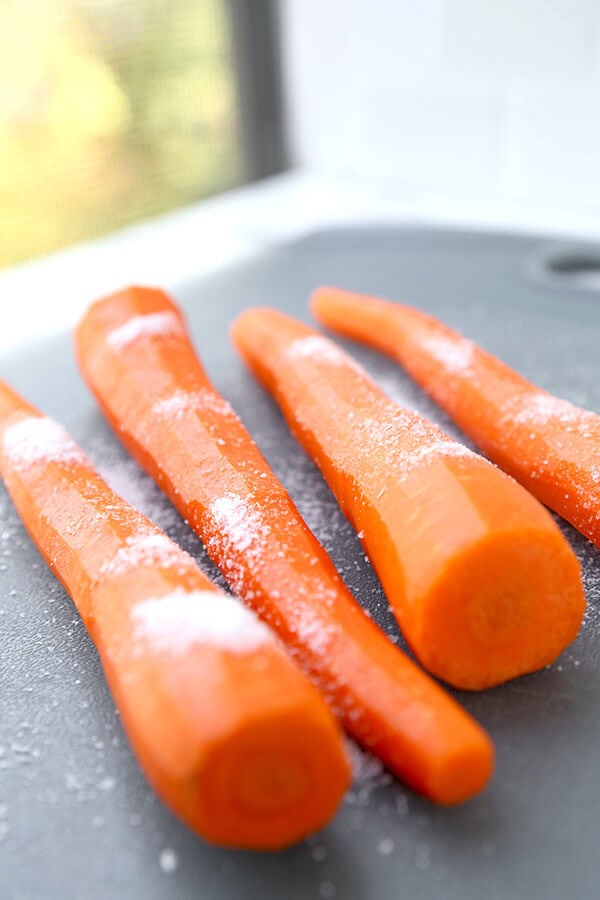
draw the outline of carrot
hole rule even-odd
[[[487,735],[454,700],[393,645],[361,609],[343,583],[326,553],[304,522],[290,498],[228,403],[214,390],[192,349],[180,311],[161,290],[132,288],[97,302],[88,310],[75,336],[79,364],[105,414],[127,447],[166,492],[195,530],[235,591],[273,627],[325,695],[349,732],[416,790],[441,803],[456,803],[483,789],[493,768],[493,748]]]
[[[261,849],[280,848],[323,826],[335,812],[348,781],[349,771],[337,725],[327,705],[282,649],[268,628],[237,600],[216,588],[202,573],[191,557],[168,539],[156,526],[112,492],[96,473],[82,452],[57,423],[41,414],[0,381],[0,474],[35,544],[76,605],[97,648],[126,732],[143,770],[165,803],[204,838],[222,845]]]
[[[291,429],[321,470],[350,521],[358,531],[408,643],[426,668],[455,686],[467,689],[486,688],[549,664],[576,637],[585,606],[578,561],[547,511],[512,479],[413,412],[394,404],[346,353],[308,327],[274,310],[257,309],[244,312],[233,325],[233,339],[242,355],[268,391],[276,398]]]
[[[416,309],[336,289],[322,288],[313,297],[313,309],[317,318],[341,333],[367,343],[397,359],[413,377],[488,457],[509,473],[543,503],[561,515],[594,543],[600,547],[600,416],[556,397],[532,384],[504,363],[434,318]]]

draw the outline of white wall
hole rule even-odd
[[[293,160],[321,172],[372,177],[431,188],[471,190],[535,202],[600,207],[600,0],[282,0],[283,44]]]

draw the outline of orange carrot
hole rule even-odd
[[[504,363],[429,315],[413,308],[332,288],[322,288],[313,297],[313,312],[324,323],[343,334],[364,342],[397,359],[415,379],[487,456],[515,478],[542,502],[561,515],[598,546],[600,542],[600,416],[556,397],[532,384]]]
[[[160,291],[135,287],[99,301],[88,310],[75,337],[80,367],[106,415],[127,447],[163,488],[200,537],[212,558],[242,599],[271,624],[324,693],[350,733],[412,787],[440,803],[460,802],[483,788],[493,769],[493,748],[486,734],[440,687],[399,651],[364,613],[344,585],[331,562],[228,403],[212,387],[194,353],[178,308]]]
[[[168,539],[156,526],[112,492],[95,472],[82,452],[57,423],[42,415],[0,381],[0,474],[35,544],[76,605],[96,645],[128,737],[144,771],[161,797],[185,822],[210,841],[223,845],[261,849],[280,848],[323,826],[336,810],[350,776],[336,722],[315,688],[304,678],[265,625],[237,600],[216,588],[202,573],[191,557]]]
[[[318,465],[347,517],[358,531],[409,644],[426,668],[457,687],[478,690],[548,665],[576,636],[585,606],[578,561],[547,511],[512,479],[413,412],[394,404],[350,357],[314,330],[274,310],[257,309],[244,312],[233,325],[233,338],[243,357],[269,392],[276,398],[293,432]]]

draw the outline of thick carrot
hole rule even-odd
[[[480,790],[491,776],[494,751],[487,735],[449,696],[391,643],[364,613],[344,585],[331,562],[232,409],[210,384],[186,335],[184,321],[176,306],[161,291],[133,288],[95,303],[88,311],[76,334],[77,355],[85,376],[106,415],[127,447],[164,489],[204,543],[210,555],[240,596],[272,625],[325,694],[351,734],[412,787],[440,803],[458,803]]]
[[[277,400],[293,432],[318,465],[348,518],[358,531],[409,644],[426,668],[453,685],[468,689],[482,689],[549,664],[577,636],[585,605],[577,559],[547,511],[515,481],[413,412],[394,404],[346,353],[308,327],[272,309],[257,309],[244,312],[233,325],[233,340],[253,371]]]
[[[600,547],[600,416],[556,397],[535,386],[504,363],[429,315],[413,308],[332,288],[323,288],[314,293],[313,311],[321,321],[341,333],[366,343],[397,359],[427,392],[490,458],[519,481],[541,501],[561,515],[592,541]]]
[[[268,628],[237,600],[216,588],[202,573],[193,560],[154,525],[108,488],[76,445],[56,422],[42,415],[0,381],[0,474],[36,546],[74,601],[96,645],[125,728],[142,768],[161,797],[185,822],[210,841],[223,845],[262,849],[280,848],[323,826],[335,812],[350,776],[337,725],[323,699],[287,656]]]

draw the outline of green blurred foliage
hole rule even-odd
[[[241,179],[241,158],[237,130],[237,108],[228,18],[221,0],[0,0],[0,267],[82,240],[98,236],[130,223],[179,206],[235,184]]]

